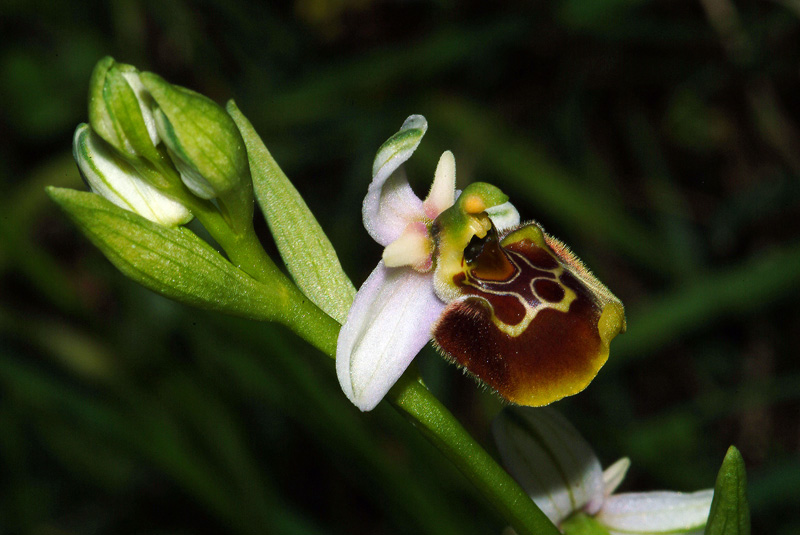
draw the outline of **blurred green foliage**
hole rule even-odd
[[[349,276],[360,286],[381,252],[361,227],[360,209],[376,147],[413,112],[427,115],[431,130],[409,169],[412,183],[424,188],[442,150],[454,150],[461,186],[475,180],[493,182],[509,194],[521,212],[567,242],[627,305],[630,331],[615,341],[608,366],[584,393],[558,404],[599,452],[604,464],[627,454],[635,466],[623,490],[710,488],[728,445],[735,442],[747,463],[754,532],[781,535],[800,531],[796,491],[800,486],[800,257],[800,19],[796,2],[749,3],[568,0],[560,3],[380,2],[365,0],[297,0],[292,4],[208,1],[7,2],[0,20],[0,299],[0,533],[476,533],[499,533],[503,523],[436,451],[388,407],[362,416],[341,396],[330,363],[282,329],[200,312],[166,301],[122,278],[44,196],[44,185],[82,187],[69,153],[73,128],[86,118],[86,92],[92,65],[106,53],[222,101],[235,98],[327,231]],[[492,448],[487,425],[501,404],[427,350],[419,361],[427,382],[479,440]],[[264,244],[276,252],[260,219]]]

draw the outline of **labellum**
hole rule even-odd
[[[487,199],[497,188],[477,182],[467,188],[452,207],[437,217],[432,226],[437,264],[434,279],[436,294],[449,303],[433,328],[433,339],[440,352],[509,401],[520,405],[541,406],[581,391],[588,385],[608,358],[610,341],[626,328],[623,305],[562,243],[547,235],[535,221],[499,233],[486,211]]]

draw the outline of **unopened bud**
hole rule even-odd
[[[91,77],[89,96],[89,111],[90,123],[95,132],[128,159],[144,158],[154,163],[161,158],[156,148],[159,141],[154,119],[148,102],[149,97],[139,78],[139,72],[134,66],[114,62],[112,57],[104,57],[96,66]]]
[[[73,155],[85,180],[94,193],[98,194],[120,207],[136,213],[154,222],[167,226],[175,226],[186,223],[192,219],[192,215],[184,205],[166,196],[148,182],[108,144],[91,130],[88,124],[80,124],[76,130],[73,141]]]
[[[185,185],[196,195],[205,199],[224,197],[231,191],[244,187],[249,188],[249,166],[244,142],[233,120],[223,108],[208,98],[188,89],[170,84],[157,75],[148,72],[141,74],[140,79],[157,106],[154,110],[155,124],[160,138],[166,146]]]

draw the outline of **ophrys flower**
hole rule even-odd
[[[504,193],[488,183],[472,183],[459,194],[455,188],[455,159],[448,150],[440,158],[429,195],[423,201],[413,193],[400,166],[416,149],[428,126],[424,118],[417,115],[408,118],[399,131],[380,147],[373,168],[373,178],[363,205],[364,224],[372,238],[385,247],[382,259],[357,294],[337,344],[337,373],[344,392],[361,410],[371,410],[399,378],[422,347],[433,337],[438,350],[510,401],[527,405],[543,405],[584,389],[607,359],[610,340],[625,327],[622,304],[597,280],[563,244],[544,233],[535,221],[519,226],[519,215]]]

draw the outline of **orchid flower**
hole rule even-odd
[[[381,260],[356,295],[337,342],[336,371],[345,395],[364,412],[375,407],[431,338],[441,353],[511,402],[527,405],[543,405],[584,389],[607,359],[611,339],[625,327],[623,306],[562,243],[547,235],[535,221],[519,226],[519,214],[505,194],[490,184],[475,182],[459,193],[455,188],[455,158],[448,150],[441,155],[428,196],[423,201],[414,194],[400,166],[414,153],[428,127],[423,116],[413,115],[404,122],[400,130],[380,147],[374,162],[372,180],[363,204],[363,223],[371,237],[385,248]]]
[[[338,338],[336,363],[338,377],[344,393],[356,406],[365,411],[373,409],[407,368],[417,354],[431,338],[431,327],[444,310],[446,303],[435,294],[431,273],[433,265],[434,242],[431,232],[432,223],[443,212],[454,204],[457,194],[455,187],[455,158],[449,150],[440,157],[431,188],[424,201],[414,194],[400,166],[414,153],[427,129],[427,121],[421,115],[412,115],[403,124],[400,130],[382,145],[376,156],[373,168],[373,178],[363,205],[363,224],[374,240],[385,247],[382,259],[358,292]],[[497,213],[507,227],[516,225],[520,219],[513,206],[509,205]]]
[[[563,416],[551,408],[514,407],[504,410],[493,424],[493,432],[502,459],[509,471],[552,522],[568,534],[578,521],[590,517],[590,522],[598,524],[611,535],[702,534],[713,498],[713,489],[687,493],[665,491],[613,494],[624,478],[631,462],[626,458],[621,459],[603,471],[599,461],[589,445]]]

